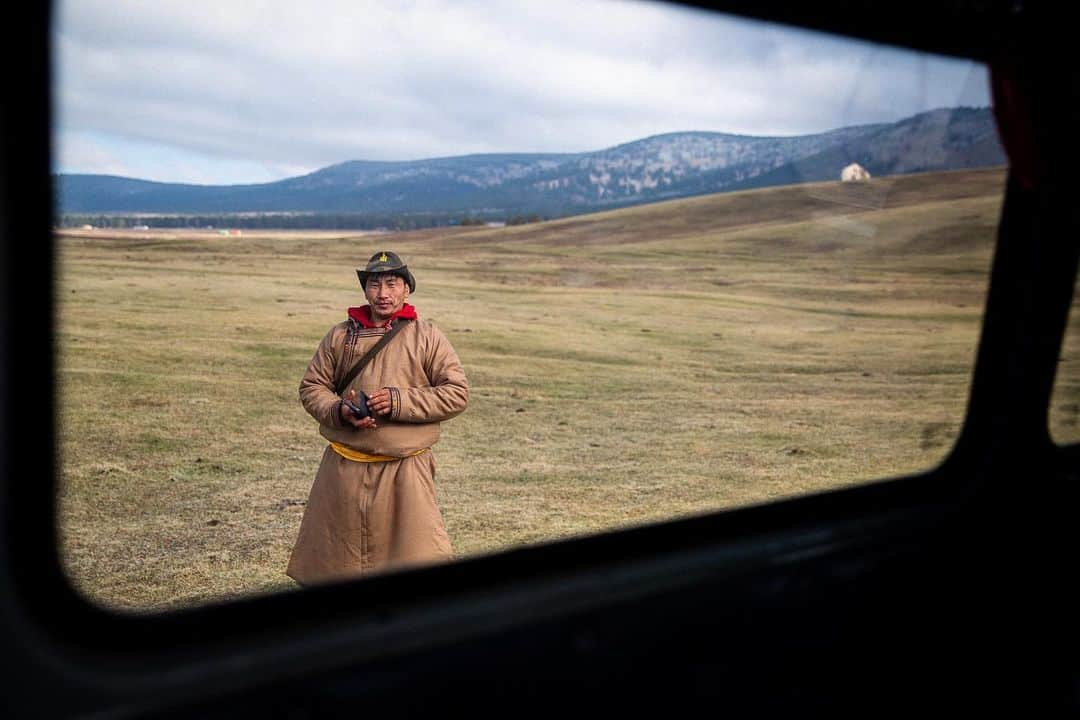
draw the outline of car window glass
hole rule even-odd
[[[1075,292],[1072,307],[1071,306],[1062,350],[1057,367],[1049,413],[1049,426],[1052,438],[1059,444],[1064,445],[1080,442],[1080,312],[1077,308],[1077,298]]]
[[[297,588],[283,573],[327,442],[297,399],[299,381],[327,330],[366,300],[356,274],[375,250],[390,249],[406,259],[417,280],[408,300],[453,343],[470,382],[469,408],[441,427],[433,489],[457,560],[516,547],[787,498],[927,470],[945,458],[958,434],[969,388],[1005,174],[981,65],[661,5],[616,3],[425,6],[284,4],[268,12],[164,2],[145,7],[88,2],[58,4],[55,41],[56,305],[60,543],[65,569],[78,591],[107,607],[156,610]],[[1078,412],[1068,348],[1054,406],[1054,438],[1074,432]]]

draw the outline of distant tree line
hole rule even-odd
[[[462,218],[456,223],[449,223],[464,226],[478,226],[485,225],[490,222],[500,222],[506,225],[517,225],[540,222],[548,218],[543,217],[535,213],[524,215],[513,215],[500,219],[483,218],[467,216]]]
[[[528,215],[518,215],[509,217],[506,221],[506,225],[517,225],[540,222],[544,219],[536,214],[530,214]]]
[[[478,226],[493,222],[515,225],[536,222],[548,219],[537,214],[502,215],[491,213],[480,216],[445,213],[407,214],[305,213],[193,214],[189,215],[173,214],[154,215],[96,214],[64,213],[59,216],[56,224],[60,227],[70,228],[88,225],[101,228],[133,228],[142,227],[180,229],[311,229],[354,230],[387,230],[398,231],[453,226]]]

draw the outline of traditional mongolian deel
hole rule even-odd
[[[323,453],[286,573],[302,585],[351,577],[371,571],[450,559],[453,551],[435,498],[435,463],[431,448],[439,438],[441,422],[464,412],[468,401],[468,384],[458,356],[444,334],[432,324],[416,316],[415,309],[407,303],[386,324],[376,325],[368,307],[349,308],[349,318],[330,329],[319,345],[300,383],[299,393],[304,409],[320,423],[320,432],[330,443]],[[396,323],[408,324],[380,350],[347,387],[370,394],[383,388],[390,388],[391,409],[374,428],[357,428],[342,419],[337,385],[356,361]]]

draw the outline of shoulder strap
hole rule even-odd
[[[404,318],[398,318],[389,331],[384,334],[374,346],[369,349],[341,380],[336,388],[338,395],[341,395],[351,382],[376,354],[403,328],[412,321]]]

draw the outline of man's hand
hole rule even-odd
[[[392,407],[391,393],[388,388],[384,388],[375,392],[368,396],[368,406],[371,412],[376,415],[386,415],[390,414]]]
[[[340,404],[340,413],[342,418],[349,424],[358,429],[374,429],[377,425],[373,417],[367,417],[361,418],[356,416],[346,403]],[[356,393],[355,389],[350,389],[345,397],[350,401],[355,403],[356,399]],[[369,399],[369,407],[374,413],[374,408],[372,408]]]

